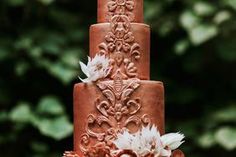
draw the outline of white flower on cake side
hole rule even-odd
[[[184,144],[184,141],[181,141],[184,139],[184,135],[179,133],[168,133],[170,134],[166,134],[162,136],[161,137],[162,145],[163,143],[164,147],[168,147],[169,149],[174,150],[178,148],[183,142]]]
[[[178,148],[184,141],[181,141],[184,139],[184,135],[177,133],[172,133],[161,136],[160,135],[159,131],[157,130],[156,126],[149,126],[149,125],[146,127],[142,127],[142,129],[136,133],[132,134],[130,134],[127,130],[122,133],[117,134],[117,139],[113,141],[113,142],[118,149],[118,151],[114,151],[113,153],[117,153],[122,151],[123,150],[132,150],[139,157],[143,157],[147,155],[154,155],[154,157],[170,157],[172,153],[170,152],[173,150]]]
[[[88,61],[87,65],[83,64],[85,63],[79,62],[82,72],[88,77],[86,79],[78,78],[83,82],[95,82],[100,79],[107,77],[110,72],[109,62],[109,58],[108,58],[104,55],[100,55],[98,54],[93,58],[88,57]]]

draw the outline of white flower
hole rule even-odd
[[[159,131],[157,129],[154,125],[152,126],[147,125],[149,126],[145,127],[142,127],[142,129],[136,133],[132,134],[130,134],[127,130],[122,133],[117,135],[117,139],[113,141],[113,142],[119,150],[129,149],[133,151],[139,156],[144,156],[150,153],[155,155],[156,157],[163,156],[168,156],[170,155],[170,151],[169,150],[165,150],[161,142],[160,135]]]
[[[170,134],[166,134],[161,137],[161,140],[164,146],[170,148],[172,150],[176,149],[185,141],[181,141],[184,139],[184,135],[179,133],[168,133]]]
[[[87,77],[86,79],[81,79],[79,76],[79,79],[83,82],[94,82],[102,78],[104,78],[108,75],[110,71],[109,66],[109,59],[104,55],[99,55],[97,54],[92,60],[89,56],[88,58],[88,62],[86,66],[84,63],[80,62],[81,69],[82,71]]]
[[[127,149],[131,150],[141,157],[149,154],[153,154],[154,156],[155,157],[170,157],[171,155],[171,150],[175,149],[180,146],[183,142],[180,142],[183,140],[184,136],[180,134],[176,133],[173,133],[161,136],[155,125],[151,126],[149,125],[145,127],[141,127],[143,128],[137,132],[133,134],[129,133],[127,129],[122,133],[117,134],[117,139],[113,141],[113,142],[118,149],[122,151],[123,150],[127,150]],[[113,152],[117,152],[117,149],[116,151]]]

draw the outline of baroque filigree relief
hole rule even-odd
[[[135,16],[134,15],[132,12],[134,10],[135,4],[134,0],[110,0],[107,5],[108,9],[107,20],[110,21],[110,19],[116,15],[124,15],[128,17],[131,22],[133,21]]]
[[[135,37],[132,31],[132,27],[131,23],[134,18],[132,11],[134,10],[135,4],[134,0],[110,0],[107,5],[109,13],[110,30],[104,38],[104,42],[98,45],[99,49],[99,54],[107,56],[110,60],[111,70],[107,77],[107,81],[101,81],[96,83],[97,88],[101,91],[101,95],[94,103],[94,107],[96,107],[97,112],[88,115],[85,128],[85,133],[81,135],[80,148],[85,157],[113,157],[110,151],[116,149],[112,141],[116,138],[117,134],[127,129],[134,132],[141,128],[143,125],[147,125],[151,123],[150,119],[147,114],[141,115],[138,114],[142,107],[141,97],[133,97],[133,93],[140,87],[140,81],[138,78],[138,70],[136,66],[141,56],[140,45],[135,41]]]
[[[104,54],[110,58],[110,62],[112,69],[109,78],[113,79],[118,73],[122,75],[122,79],[134,78],[138,77],[138,70],[135,65],[141,57],[140,49],[140,45],[135,41],[134,35],[132,31],[131,20],[132,22],[131,16],[132,12],[131,12],[134,8],[135,4],[133,0],[112,0],[108,2],[108,10],[113,14],[110,18],[110,30],[105,37],[103,42],[99,45],[99,53],[103,55]]]
[[[135,98],[132,97],[133,92],[140,86],[140,79],[135,79],[124,80],[117,76],[114,80],[110,81],[103,81],[96,83],[97,87],[102,91],[103,97],[97,98],[95,105],[99,113],[96,114],[92,113],[88,115],[87,124],[85,128],[86,133],[81,136],[80,148],[86,157],[94,157],[100,154],[100,157],[111,156],[110,151],[115,149],[112,142],[116,137],[117,133],[119,133],[129,128],[130,125],[137,127],[134,131],[138,130],[141,126],[150,124],[150,118],[145,114],[140,116],[136,114],[140,110],[141,106],[141,101],[139,97]]]

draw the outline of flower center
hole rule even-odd
[[[100,63],[96,65],[95,71],[98,71],[102,69],[103,67],[102,63]]]

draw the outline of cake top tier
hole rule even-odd
[[[111,17],[115,15],[124,15],[124,14],[128,16],[130,20],[130,22],[139,23],[143,23],[143,0],[98,0],[98,23],[101,23],[110,22]]]

